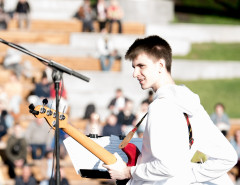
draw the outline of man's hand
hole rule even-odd
[[[111,177],[111,179],[121,180],[125,179],[129,179],[131,178],[130,167],[127,167],[126,163],[124,162],[120,156],[116,153],[113,154],[115,155],[117,159],[116,163],[115,163],[111,165],[109,165],[103,164],[103,167],[107,168],[109,173]]]

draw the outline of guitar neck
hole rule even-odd
[[[62,128],[63,131],[69,135],[84,147],[98,158],[106,164],[108,165],[113,164],[116,162],[116,157],[111,153],[98,144],[88,137],[82,133],[72,126],[68,124],[69,125],[65,128]]]
[[[69,124],[67,122],[68,115],[62,114],[61,113],[62,119],[59,120],[59,128],[61,129],[84,147],[107,165],[114,164],[117,160],[115,156],[111,153],[98,144],[88,137]],[[45,118],[45,119],[52,128],[54,128],[54,126],[56,119],[55,110],[49,108],[45,106],[44,107],[39,105],[34,108],[34,106],[29,106],[30,110],[34,115],[35,117],[40,118]]]

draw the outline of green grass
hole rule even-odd
[[[174,23],[184,23],[201,24],[210,24],[227,25],[239,25],[240,23],[240,19],[228,17],[224,17],[215,15],[200,15],[192,14],[176,13],[175,18],[173,22]]]
[[[219,61],[217,60],[225,61],[223,60],[232,61],[240,61],[240,43],[203,43],[199,44],[192,44],[192,47],[190,53],[185,56],[173,56],[173,58],[178,59],[182,59],[201,60],[212,60]]]
[[[193,0],[195,1],[191,0],[177,0],[177,2],[178,2],[183,6],[193,7],[202,8],[208,8],[214,10],[224,10],[224,7],[220,4],[215,1],[211,0]],[[225,2],[227,1],[229,5],[234,6],[237,2],[237,0],[231,0],[229,3],[229,0],[222,0],[220,1],[225,1]]]
[[[178,81],[175,83],[180,84],[184,84],[189,88],[195,93],[198,94],[201,100],[201,103],[209,114],[213,113],[214,109],[214,105],[219,102],[223,103],[224,104],[226,108],[226,112],[229,116],[231,118],[240,118],[240,79],[224,79],[222,80],[207,80],[185,81]]]

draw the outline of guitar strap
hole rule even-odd
[[[192,136],[192,130],[188,115],[185,113],[184,114],[184,115],[186,119],[188,127],[189,137],[189,147],[191,150],[192,143],[193,145],[194,140]]]
[[[125,138],[120,144],[120,146],[119,144],[120,148],[124,148],[122,147],[123,145],[126,146],[126,144],[130,141],[133,136],[133,135],[142,122],[144,118],[145,118],[148,113],[146,113],[139,122],[134,128],[131,132],[129,132],[127,136]],[[191,150],[192,143],[193,145],[194,140],[192,136],[192,130],[188,115],[185,112],[184,115],[186,119],[188,128],[189,136],[189,147]],[[131,133],[133,133],[132,136],[131,135],[130,137]],[[125,145],[123,144],[124,142],[125,140]]]

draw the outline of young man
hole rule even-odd
[[[151,88],[155,93],[154,101],[149,106],[146,126],[143,136],[143,141],[141,154],[138,158],[136,165],[132,167],[126,166],[125,162],[116,154],[117,162],[112,165],[102,165],[108,169],[112,179],[130,179],[127,184],[136,185],[184,185],[195,184],[228,185],[233,184],[226,173],[237,163],[237,155],[233,148],[229,142],[212,122],[209,116],[200,103],[199,97],[186,87],[175,84],[171,76],[172,51],[168,43],[163,39],[157,36],[150,36],[143,39],[137,39],[131,46],[127,52],[125,58],[132,61],[132,65],[134,69],[133,77],[136,78],[143,89],[147,89]],[[205,154],[204,157],[200,158],[197,163],[191,160],[196,152]],[[189,117],[191,129],[187,125]],[[183,115],[187,113],[187,119]],[[193,137],[194,143],[190,142]],[[190,136],[189,132],[192,134],[192,138]]]

